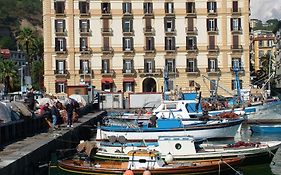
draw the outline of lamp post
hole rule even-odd
[[[25,89],[24,88],[24,69],[25,65],[22,65],[18,70],[22,71],[21,72],[21,80],[20,78],[21,86],[21,93],[22,95]]]

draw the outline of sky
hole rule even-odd
[[[275,18],[279,20],[281,20],[281,0],[251,0],[251,5],[250,3],[251,9],[251,14],[250,18],[253,19],[255,18],[264,21],[264,22],[269,19]]]

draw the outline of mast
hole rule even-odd
[[[167,92],[169,91],[169,79],[167,67],[166,65],[164,68],[163,76],[164,82],[164,100],[168,100],[168,96]]]

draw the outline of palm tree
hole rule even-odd
[[[1,60],[0,63],[0,81],[4,84],[5,88],[5,92],[11,92],[13,88],[14,84],[14,81],[17,75],[17,73],[14,62],[13,62],[9,60]]]
[[[20,46],[20,47],[24,48],[24,50],[27,56],[28,65],[27,66],[29,76],[30,74],[30,66],[32,62],[31,56],[30,53],[30,48],[32,48],[35,41],[35,34],[33,30],[29,28],[23,28],[19,33],[17,37],[17,41]]]
[[[35,38],[33,44],[31,46],[30,51],[30,55],[33,60],[39,60],[37,59],[42,60],[43,58],[44,49],[43,38],[40,36],[39,36]]]

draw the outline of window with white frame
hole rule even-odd
[[[55,51],[66,51],[66,39],[64,38],[55,38]]]
[[[132,51],[133,49],[133,38],[131,37],[123,37],[123,51]]]
[[[213,18],[209,18],[211,19],[207,19],[207,31],[216,31],[217,29],[217,19]]]
[[[150,2],[145,2],[144,5],[144,14],[149,14],[153,13],[153,4]]]
[[[144,64],[144,71],[147,73],[152,73],[154,70],[154,61],[150,59],[145,59]]]
[[[56,70],[58,74],[65,74],[65,66],[66,68],[65,64],[65,60],[56,60]]]
[[[65,91],[66,83],[62,82],[57,82],[56,85],[56,93],[65,93]]]
[[[132,60],[124,60],[123,63],[124,61],[123,65],[123,69],[125,73],[132,73]]]
[[[165,13],[174,13],[174,3],[172,2],[166,2],[165,5]]]
[[[84,51],[88,50],[88,38],[86,37],[81,37],[80,40],[80,51]]]
[[[88,74],[89,72],[89,61],[87,60],[80,60],[80,69],[83,74]]]
[[[131,12],[132,4],[129,2],[124,2],[123,4],[122,2],[123,14],[131,14]]]
[[[132,82],[124,82],[123,85],[124,86],[123,91],[126,92],[133,92],[133,87],[134,83]]]
[[[133,20],[131,19],[125,19],[127,18],[123,19],[123,32],[132,32],[132,28]]]
[[[175,72],[175,59],[166,59],[166,65],[165,65],[167,69],[168,72]]]
[[[215,13],[217,9],[217,5],[216,2],[207,2],[207,5],[208,13]]]
[[[109,60],[107,59],[103,59],[102,62],[102,72],[105,73],[109,73],[110,70],[109,65]]]

